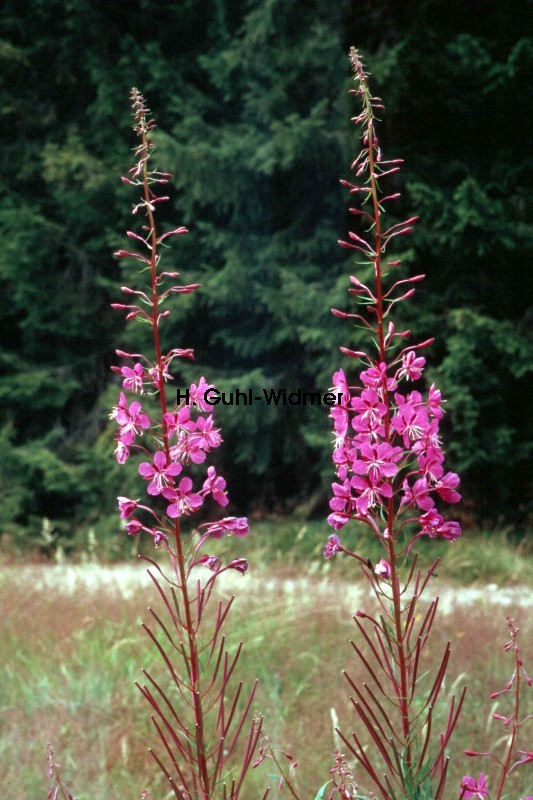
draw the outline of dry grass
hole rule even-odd
[[[80,800],[137,799],[145,785],[160,800],[167,796],[147,752],[147,744],[155,743],[144,702],[133,685],[141,667],[158,663],[139,626],[156,594],[142,568],[102,568],[91,566],[5,568],[0,576],[2,675],[0,686],[0,784],[4,800],[40,800],[47,793],[46,742],[52,739],[58,759]],[[356,681],[359,675],[347,641],[357,634],[350,613],[368,603],[360,584],[350,585],[328,578],[278,576],[274,579],[257,573],[226,582],[226,591],[238,594],[233,613],[233,643],[246,642],[240,669],[249,683],[256,674],[262,682],[255,709],[264,713],[271,742],[293,752],[299,763],[299,784],[309,798],[326,779],[335,743],[330,709],[334,709],[346,731],[351,724],[349,693],[341,674],[345,667]],[[469,701],[453,748],[454,761],[448,795],[454,797],[459,776],[491,769],[487,763],[467,761],[460,753],[466,747],[487,750],[501,735],[501,725],[489,721],[492,708],[486,695],[506,682],[512,670],[512,660],[504,655],[506,601],[523,630],[524,656],[533,625],[525,623],[530,594],[521,590],[453,590],[440,588],[444,603],[434,631],[432,655],[436,656],[449,638],[454,648],[447,692],[466,682],[469,686]],[[253,800],[267,782],[275,788],[274,765],[268,762],[253,773],[246,797]],[[510,790],[513,798],[525,793],[526,768]]]

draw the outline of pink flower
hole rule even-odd
[[[423,438],[428,425],[428,418],[426,409],[422,407],[418,409],[406,402],[399,405],[398,412],[391,420],[391,426],[402,436],[405,449],[410,449],[410,441]],[[396,399],[403,399],[402,395],[396,395]]]
[[[211,537],[220,538],[226,533],[229,535],[234,535],[238,537],[245,537],[249,532],[248,520],[244,517],[227,517],[217,522],[208,524],[206,528],[206,534]]]
[[[348,505],[348,511],[352,510],[354,503],[354,499],[351,490],[351,484],[349,480],[344,480],[342,485],[337,483],[333,483],[332,486],[334,497],[330,500],[329,505],[332,510],[336,512],[340,512],[345,510]]]
[[[379,485],[375,485],[367,478],[363,478],[356,475],[352,477],[350,482],[353,488],[360,494],[356,499],[356,507],[358,514],[367,515],[369,508],[373,508],[376,504],[383,505],[382,498],[391,498],[393,494],[391,485],[387,483],[383,483]]]
[[[206,458],[206,454],[210,449],[218,447],[222,441],[219,430],[213,427],[214,423],[211,414],[206,417],[199,416],[195,423],[184,419],[183,424],[176,422],[176,429],[179,429],[178,440],[177,445],[173,446],[170,451],[171,458],[178,460],[183,460],[188,458],[196,464],[200,464],[204,462]],[[170,419],[166,421],[172,426],[172,422]]]
[[[333,462],[336,466],[336,470],[338,477],[342,480],[346,480],[348,473],[348,458],[345,446],[341,445],[334,450],[332,458]]]
[[[167,427],[167,433],[170,438],[174,434],[179,435],[180,431],[190,432],[194,431],[196,428],[195,422],[190,419],[190,408],[186,406],[182,408],[175,414],[167,412],[163,417]]]
[[[137,362],[132,368],[126,366],[121,368],[120,371],[124,378],[123,383],[123,387],[134,392],[138,391],[142,394],[143,390],[143,382],[146,373],[141,363]]]
[[[415,351],[411,350],[403,354],[402,361],[402,366],[397,374],[397,378],[400,379],[404,377],[408,380],[416,380],[420,378],[422,373],[423,368],[426,362],[426,359],[422,357],[417,357]]]
[[[336,530],[340,530],[349,522],[350,518],[349,514],[344,514],[340,512],[334,512],[327,517],[327,523],[331,526]]]
[[[147,491],[150,494],[155,496],[161,494],[164,487],[173,484],[173,478],[180,474],[182,470],[182,466],[175,462],[167,463],[167,458],[164,452],[158,450],[154,455],[153,464],[146,462],[141,463],[138,468],[139,474],[144,478],[150,481]]]
[[[140,434],[145,429],[150,428],[150,421],[147,415],[143,413],[141,403],[135,401],[128,407],[126,399],[123,393],[121,393],[118,406],[114,407],[111,417],[116,419],[120,427],[119,436],[123,445],[129,446],[135,441],[136,435]]]
[[[132,500],[125,497],[120,496],[117,498],[118,502],[120,511],[120,517],[123,519],[129,517],[138,506],[138,500]]]
[[[337,552],[341,549],[341,545],[339,537],[335,534],[330,535],[326,544],[324,547],[323,554],[325,559],[328,560],[334,557]]]
[[[348,430],[349,418],[347,410],[343,407],[336,405],[331,408],[330,415],[334,422],[334,431],[336,436],[335,447],[341,446],[344,442],[345,437]]]
[[[380,423],[387,410],[387,406],[381,401],[377,391],[372,388],[367,388],[362,391],[360,397],[353,397],[350,404],[353,410],[357,411],[360,419],[375,428],[376,424]]]
[[[381,391],[386,381],[387,391],[393,391],[397,385],[397,381],[393,378],[387,378],[387,365],[384,363],[380,363],[378,367],[372,367],[367,370],[360,373],[360,379],[366,386],[374,388]]]
[[[192,384],[189,391],[189,405],[195,405],[200,410],[206,412],[212,412],[212,406],[205,401],[205,394],[210,388],[214,388],[212,384],[208,384],[203,376],[202,376],[199,381],[198,385]]]
[[[229,500],[225,491],[226,483],[225,479],[221,476],[217,476],[215,467],[211,466],[208,469],[208,476],[203,485],[203,490],[206,494],[211,493],[214,500],[223,507],[228,506]]]
[[[242,574],[245,574],[248,568],[248,563],[246,559],[242,558],[238,558],[233,560],[227,565],[227,569],[234,569],[238,571]]]
[[[438,424],[438,420],[435,418],[428,420],[427,426],[421,430],[420,438],[416,439],[413,443],[411,448],[413,453],[420,455],[430,448],[440,449],[440,444]],[[423,412],[427,414],[427,410],[425,408]]]
[[[336,393],[342,392],[342,405],[346,406],[350,401],[350,394],[347,383],[345,374],[343,370],[340,369],[336,372],[335,372],[332,378],[333,386],[333,390],[336,390]]]
[[[454,541],[461,536],[462,531],[459,523],[454,521],[449,521],[445,520],[441,526],[440,526],[438,534],[440,537],[450,541]]]
[[[170,454],[171,458],[177,461],[185,461],[189,459],[196,464],[202,464],[206,459],[206,452],[201,446],[201,440],[192,433],[186,433],[182,432],[179,436],[178,444],[170,448]]]
[[[151,532],[153,536],[155,548],[159,548],[164,541],[168,541],[168,535],[156,529],[153,529]]]
[[[210,556],[205,554],[195,563],[205,565],[210,571],[214,572],[218,572],[220,568],[221,562],[219,558],[215,556]]]
[[[455,489],[458,485],[460,481],[459,477],[456,473],[450,472],[445,474],[441,480],[437,482],[435,487],[438,495],[447,502],[452,503],[460,502],[461,496]]]
[[[403,454],[401,448],[397,447],[393,447],[389,444],[384,442],[380,444],[373,444],[363,443],[360,447],[361,458],[353,462],[352,467],[352,471],[357,474],[362,475],[367,474],[372,484],[377,484],[384,478],[389,478],[394,476],[398,472],[398,468],[394,462],[399,460]]]
[[[199,417],[196,421],[196,431],[191,437],[195,446],[205,451],[218,447],[222,441],[219,430],[214,428],[214,422],[211,414],[206,417]]]
[[[442,418],[444,413],[441,407],[442,399],[440,390],[436,389],[434,384],[432,384],[429,390],[428,406],[430,413],[437,419]]]
[[[443,475],[443,470],[442,463],[444,460],[444,456],[441,450],[435,447],[429,447],[426,452],[421,454],[418,458],[418,465],[426,478],[433,482],[437,482]]]
[[[380,420],[374,416],[368,416],[356,415],[352,420],[352,426],[358,435],[356,437],[358,442],[366,441],[367,442],[376,440],[383,436],[385,431],[384,427]]]
[[[114,452],[118,463],[123,464],[127,461],[130,456],[130,449],[119,440],[117,443],[117,446]]]
[[[185,477],[180,480],[179,486],[174,489],[167,487],[162,490],[163,495],[167,500],[172,500],[171,504],[167,507],[167,513],[169,517],[176,518],[183,515],[187,515],[201,506],[203,502],[201,495],[192,492],[193,485],[192,481],[189,477]]]
[[[420,392],[415,389],[408,394],[405,401],[414,407],[423,406],[423,401],[422,396]],[[394,397],[398,398],[402,396],[398,393]]]
[[[434,507],[434,502],[430,495],[433,490],[428,484],[426,477],[416,480],[412,488],[405,479],[402,486],[404,493],[403,497],[401,501],[403,505],[415,505],[424,511],[428,511]]]
[[[149,370],[149,374],[153,384],[156,389],[160,391],[161,390],[160,379],[160,373],[158,368],[154,367]],[[163,364],[163,382],[173,379],[168,369],[168,365],[165,361]]]
[[[464,776],[461,782],[459,793],[460,800],[484,800],[488,795],[488,790],[486,784],[484,773],[481,773],[477,781],[473,778],[469,776]]]
[[[374,571],[377,576],[382,579],[389,579],[391,574],[391,568],[389,563],[383,558],[382,558],[375,567]]]
[[[144,528],[141,522],[135,518],[131,518],[127,523],[125,527],[128,535],[135,535]]]
[[[419,518],[422,529],[420,535],[427,535],[431,538],[438,537],[453,541],[461,535],[461,529],[459,523],[450,521],[445,521],[443,517],[433,508]]]

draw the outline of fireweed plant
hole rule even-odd
[[[425,570],[419,569],[413,547],[422,536],[453,542],[462,534],[459,523],[446,520],[439,510],[441,503],[458,503],[458,475],[446,471],[438,426],[443,415],[441,392],[432,384],[425,396],[412,385],[422,377],[426,361],[421,353],[434,339],[408,345],[409,330],[397,330],[390,316],[396,304],[412,297],[424,274],[395,280],[394,273],[401,263],[387,255],[393,242],[412,231],[416,216],[389,226],[384,221],[387,207],[400,195],[386,190],[387,177],[399,172],[401,160],[383,160],[375,125],[375,111],[383,108],[379,99],[371,95],[364,66],[355,48],[349,53],[356,87],[350,91],[358,97],[363,109],[353,120],[362,131],[360,151],[352,165],[356,182],[341,181],[360,202],[349,210],[362,221],[357,233],[351,231],[340,246],[357,252],[359,265],[373,273],[373,283],[368,286],[352,275],[350,292],[364,305],[362,314],[333,310],[335,316],[353,320],[371,334],[375,347],[374,355],[341,347],[342,353],[364,364],[356,383],[348,381],[342,368],[333,375],[334,390],[342,393],[342,404],[331,409],[335,438],[333,457],[338,480],[332,484],[329,523],[335,530],[323,549],[326,560],[342,553],[357,560],[377,602],[377,613],[356,610],[354,618],[360,639],[351,645],[368,678],[361,684],[344,673],[352,693],[351,700],[358,724],[349,736],[337,729],[343,748],[353,757],[381,800],[444,800],[449,760],[447,749],[464,702],[466,689],[451,700],[439,731],[437,714],[450,654],[448,642],[435,669],[428,672],[424,659],[439,601],[435,597],[425,609],[418,604],[436,572],[438,560]],[[509,748],[501,765],[501,779],[490,795],[483,773],[476,779],[465,775],[458,793],[461,798],[502,798],[506,779],[513,767],[532,760],[532,753],[515,750],[519,726],[520,656],[515,647],[517,663],[513,679],[505,691],[515,691],[515,713],[501,721],[510,728]],[[382,544],[384,556],[376,565],[344,546],[339,535],[352,519],[367,526]],[[343,754],[337,751],[328,797],[361,797]],[[511,625],[511,649],[517,637]]]
[[[150,168],[155,124],[141,94],[133,88],[131,98],[138,145],[135,152],[136,163],[122,181],[139,189],[141,197],[132,213],[145,218],[140,232],[127,231],[136,251],[118,250],[117,258],[135,260],[148,278],[145,290],[121,287],[131,304],[113,304],[114,308],[126,311],[126,319],[146,323],[152,330],[153,352],[150,356],[118,350],[117,355],[128,363],[112,368],[121,375],[124,389],[111,415],[118,425],[115,454],[119,463],[124,464],[133,456],[138,456],[137,470],[144,483],[145,500],[118,497],[120,512],[129,535],[147,534],[169,559],[166,569],[150,558],[149,574],[162,601],[162,613],[150,609],[152,623],[143,627],[161,657],[165,680],[144,671],[146,682],[138,687],[151,708],[151,717],[160,745],[150,751],[177,800],[237,800],[261,735],[262,719],[250,715],[256,684],[246,696],[241,682],[233,680],[242,645],[230,653],[222,630],[233,600],[217,602],[214,614],[205,613],[216,582],[227,569],[246,573],[247,561],[238,557],[225,564],[206,548],[225,535],[243,537],[249,532],[246,518],[227,517],[184,530],[183,523],[209,501],[225,508],[229,502],[224,478],[206,463],[210,452],[221,444],[221,436],[204,396],[210,386],[203,377],[190,387],[189,405],[169,406],[164,389],[175,358],[194,358],[191,349],[163,349],[161,325],[171,312],[164,307],[174,294],[187,294],[199,288],[197,284],[173,285],[178,273],[161,270],[162,252],[169,238],[187,233],[184,226],[162,233],[156,228],[156,208],[169,199],[160,192],[171,176]],[[142,402],[130,395],[144,396]]]
[[[392,242],[412,231],[416,216],[388,227],[384,222],[385,208],[400,195],[386,191],[386,177],[399,172],[401,160],[383,160],[375,127],[375,111],[382,108],[379,98],[371,96],[366,71],[356,50],[349,52],[356,85],[350,92],[359,96],[363,109],[353,120],[362,130],[362,148],[352,165],[357,183],[341,181],[361,201],[360,207],[349,210],[363,221],[359,233],[351,232],[341,246],[358,252],[360,265],[372,268],[375,283],[369,287],[352,275],[350,292],[362,301],[366,315],[333,310],[335,316],[355,320],[372,334],[377,355],[341,348],[342,353],[364,363],[357,386],[349,384],[342,368],[333,375],[333,384],[342,394],[342,404],[332,410],[335,439],[333,458],[339,482],[334,482],[328,522],[339,533],[353,518],[368,526],[384,547],[384,557],[374,566],[342,545],[338,533],[331,534],[323,552],[328,560],[341,551],[357,560],[378,602],[379,613],[375,615],[358,610],[353,618],[368,652],[354,642],[353,649],[365,668],[369,681],[359,686],[346,674],[353,693],[351,700],[358,719],[374,745],[367,751],[358,732],[349,736],[337,731],[346,748],[355,757],[384,800],[444,797],[448,760],[445,753],[466,695],[452,699],[443,732],[434,734],[434,709],[443,685],[450,652],[448,643],[434,675],[426,682],[423,677],[421,656],[428,642],[439,599],[434,599],[425,611],[418,614],[418,602],[438,566],[435,561],[424,574],[417,567],[417,556],[408,561],[413,545],[422,535],[453,541],[461,534],[459,523],[446,521],[436,508],[435,498],[454,503],[459,501],[457,474],[444,471],[444,458],[439,437],[439,423],[443,415],[441,394],[433,384],[426,398],[410,385],[422,376],[426,360],[419,354],[433,339],[405,346],[411,332],[398,331],[390,318],[394,305],[413,296],[423,275],[389,281],[400,262],[386,255]],[[415,535],[405,536],[415,524],[419,527]],[[406,579],[400,575],[405,565]]]

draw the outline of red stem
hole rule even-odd
[[[204,718],[201,700],[200,683],[201,668],[199,662],[195,631],[191,614],[184,555],[181,540],[179,518],[175,518],[174,535],[176,547],[176,563],[179,575],[179,587],[182,594],[189,648],[189,656],[191,668],[191,690],[194,710],[196,733],[196,741],[199,775],[203,800],[210,800],[209,778],[204,746]],[[162,355],[158,323],[158,308],[159,300],[157,280],[157,238],[154,218],[152,210],[148,178],[147,157],[144,157],[142,167],[142,179],[144,196],[149,224],[151,244],[151,259],[150,263],[152,312],[151,317],[159,387],[159,400],[161,412],[163,440],[163,448],[168,462],[170,462],[170,453],[168,429],[164,416],[167,412],[167,407],[164,386],[164,360]],[[143,117],[141,125],[144,154],[148,156],[149,145],[146,124]]]
[[[395,548],[393,496],[387,501],[387,532],[388,554],[391,571],[390,579],[391,583],[396,638],[397,658],[400,674],[400,693],[398,697],[400,708],[403,735],[406,747],[406,764],[408,768],[411,764],[411,748],[409,740],[410,732],[408,675],[404,642],[404,633],[402,629],[401,590]],[[376,286],[376,309],[379,355],[380,363],[386,363],[386,351],[383,310],[382,270],[381,265],[382,248],[381,215],[379,205],[377,180],[374,156],[374,137],[372,112],[368,90],[365,83],[364,100],[367,112],[368,125],[367,130],[368,142],[367,140],[370,185],[373,208],[375,248],[374,267]],[[384,420],[385,434],[384,440],[390,445],[390,409],[386,375],[383,382],[383,401],[387,408]]]
[[[519,660],[516,654],[516,644],[515,647],[516,675],[516,681],[514,690],[515,696],[515,705],[512,731],[510,736],[506,760],[502,768],[502,773],[495,800],[500,800],[510,769],[511,761],[513,754],[519,719],[520,707],[520,679],[521,673]]]

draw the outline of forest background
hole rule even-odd
[[[365,334],[355,328],[351,341],[329,308],[349,308],[346,274],[358,268],[337,243],[353,220],[339,178],[350,179],[350,162],[358,148],[350,116],[348,47],[355,44],[365,56],[374,92],[386,101],[380,139],[387,157],[406,159],[394,189],[403,193],[397,220],[419,213],[421,223],[396,251],[406,274],[426,273],[416,304],[406,305],[397,318],[420,340],[437,333],[426,374],[447,397],[445,435],[449,467],[463,476],[462,524],[524,533],[527,525],[528,458],[531,453],[530,401],[525,385],[531,364],[532,311],[527,299],[533,238],[531,189],[533,164],[528,144],[533,111],[530,88],[533,60],[530,2],[315,0],[206,0],[106,2],[102,0],[4,0],[0,8],[1,112],[0,286],[1,290],[0,418],[0,546],[7,550],[81,546],[89,533],[108,557],[120,556],[123,539],[116,513],[116,494],[139,496],[134,470],[121,470],[112,458],[114,426],[107,418],[121,386],[109,365],[119,363],[114,348],[128,349],[129,332],[108,304],[120,298],[121,268],[110,254],[124,245],[134,197],[119,179],[129,168],[133,143],[128,96],[133,84],[144,93],[158,123],[156,166],[174,174],[170,202],[161,213],[169,228],[185,224],[191,231],[166,254],[166,269],[179,269],[184,283],[201,282],[201,292],[178,298],[166,331],[168,347],[194,347],[197,361],[175,370],[173,387],[183,387],[202,373],[221,390],[279,388],[326,392],[334,369],[352,367],[338,346],[355,347]],[[225,439],[221,462],[234,501],[228,513],[312,515],[325,511],[333,476],[328,408],[254,405],[216,407]]]

